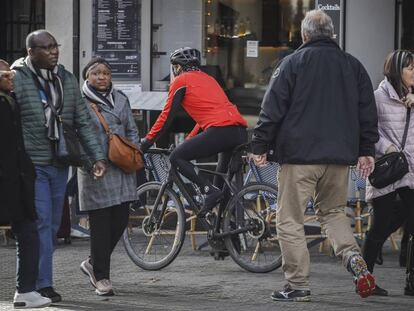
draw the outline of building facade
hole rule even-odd
[[[102,56],[108,59],[114,67],[114,83],[128,94],[133,108],[137,110],[137,118],[143,121],[145,130],[156,116],[158,111],[162,108],[166,98],[170,79],[169,54],[181,46],[192,46],[201,50],[203,70],[215,77],[227,93],[231,101],[236,104],[248,120],[250,127],[254,125],[267,84],[277,63],[301,44],[300,23],[307,11],[316,8],[324,9],[333,18],[335,29],[335,39],[342,48],[358,58],[368,70],[375,89],[382,78],[383,63],[387,54],[397,48],[414,49],[414,19],[410,13],[414,8],[414,1],[408,0],[29,0],[2,0],[0,6],[0,32],[8,34],[0,39],[0,57],[9,59],[16,58],[25,51],[23,39],[29,30],[44,27],[53,33],[62,46],[60,62],[78,76],[85,64],[94,56]],[[183,116],[172,128],[178,132],[185,132],[193,125]]]

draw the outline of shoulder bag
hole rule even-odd
[[[57,160],[61,163],[68,165],[77,167],[81,167],[83,164],[81,152],[81,149],[77,132],[72,126],[62,120],[61,116],[57,116],[57,124],[59,135],[59,140],[55,144],[55,153]]]
[[[108,147],[108,159],[115,165],[121,169],[126,173],[132,173],[143,168],[144,166],[142,155],[142,153],[138,147],[126,138],[118,134],[112,132],[108,125],[103,116],[99,111],[95,103],[91,103],[91,107],[96,114],[108,137],[109,146]]]
[[[411,109],[407,108],[406,122],[401,146],[401,151],[397,152],[393,152],[386,154],[375,161],[375,166],[374,170],[368,178],[372,186],[379,189],[383,188],[399,180],[409,172],[408,162],[404,153],[403,152],[405,145],[407,137],[410,120]]]

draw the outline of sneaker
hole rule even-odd
[[[354,281],[356,285],[356,291],[362,298],[366,298],[374,293],[376,287],[375,280],[371,273],[368,271],[366,263],[360,254],[352,256],[349,260],[347,267],[348,271],[351,272],[354,277]]]
[[[80,269],[84,274],[88,276],[91,284],[96,288],[96,279],[94,275],[93,268],[93,267],[90,262],[90,258],[89,258],[85,260],[80,264]]]
[[[288,284],[284,286],[283,290],[279,291],[274,291],[271,296],[272,299],[276,301],[284,301],[303,302],[307,302],[311,301],[311,295],[310,290],[298,290],[292,289],[290,285]]]
[[[374,290],[372,294],[374,296],[388,296],[388,291],[382,288],[377,285],[376,285]],[[358,295],[358,289],[356,288],[355,290]]]
[[[216,205],[217,205],[222,198],[223,196],[223,192],[217,188],[213,186],[209,188],[209,189],[204,196],[204,203],[202,208],[200,211],[199,215],[202,216],[206,214]]]
[[[37,308],[41,308],[49,306],[52,302],[51,299],[44,297],[41,295],[36,291],[32,291],[32,292],[25,293],[21,293],[15,292],[13,303],[14,308],[16,309]]]
[[[97,295],[102,296],[113,296],[114,294],[112,286],[111,281],[107,279],[103,279],[96,282],[96,289],[95,291]]]
[[[61,295],[54,291],[53,287],[46,287],[38,290],[37,291],[38,293],[44,297],[50,298],[52,302],[52,303],[56,303],[62,301],[62,299]]]

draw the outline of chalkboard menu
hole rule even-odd
[[[343,18],[344,4],[344,0],[316,0],[316,8],[322,10],[331,17],[334,27],[334,35],[333,39],[336,41],[339,46],[343,48],[343,40],[342,36],[343,32]]]
[[[93,0],[93,55],[105,58],[112,65],[112,74],[114,80],[140,80],[140,60],[141,26],[141,0]]]

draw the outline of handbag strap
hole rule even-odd
[[[407,108],[406,121],[404,132],[402,140],[401,149],[402,150],[404,149],[408,133],[409,124],[410,122],[411,108]]]
[[[103,116],[99,111],[97,105],[95,103],[91,103],[91,106],[93,110],[97,116],[105,131],[108,136],[110,136],[112,132],[111,131],[108,124],[107,123]]]

